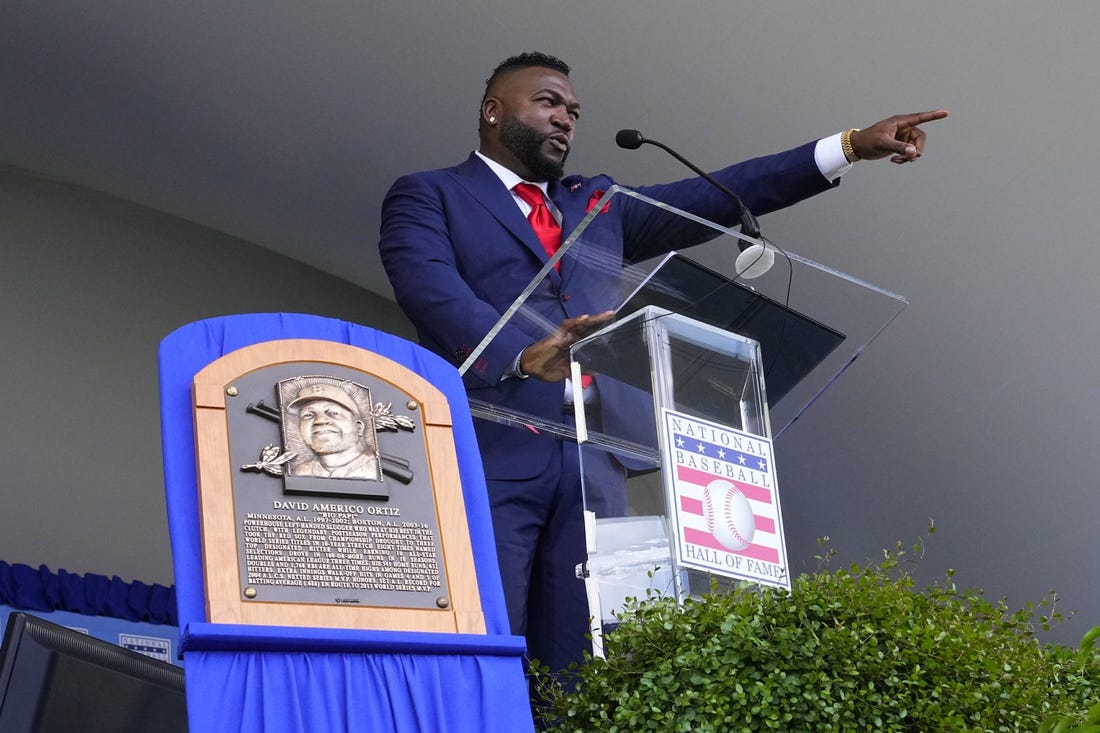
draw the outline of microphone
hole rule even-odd
[[[768,272],[774,264],[775,256],[775,246],[766,240],[764,244],[753,244],[740,252],[735,262],[735,268],[738,276],[744,279],[754,279]]]
[[[742,233],[758,240],[761,236],[759,225],[755,217],[748,209],[737,194],[666,145],[654,140],[646,139],[638,130],[622,129],[616,135],[616,143],[619,147],[632,150],[637,149],[643,144],[651,144],[664,150],[698,175],[724,193],[737,204],[740,214]],[[759,258],[766,249],[761,248],[757,245],[753,245],[742,254],[758,249],[753,259]]]

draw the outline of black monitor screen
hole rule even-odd
[[[626,316],[648,305],[654,305],[757,341],[761,346],[769,406],[774,406],[845,340],[844,334],[679,254],[672,252],[626,300],[617,313]]]
[[[187,729],[187,720],[183,669],[23,613],[11,613],[0,651],[0,730],[4,733],[66,733],[77,731],[184,733]]]

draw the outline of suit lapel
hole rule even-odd
[[[562,215],[562,229],[563,243],[579,224],[586,213],[584,206],[587,200],[585,192],[582,185],[578,184],[575,191],[565,186],[559,181],[554,181],[549,184],[549,196]],[[583,240],[574,244],[561,261],[561,274],[563,279],[568,279],[579,260],[580,252],[573,247],[580,248],[585,246]]]
[[[500,179],[473,153],[467,161],[449,170],[454,180],[469,193],[503,226],[544,264],[548,259],[546,252],[527,219],[523,215],[512,196],[511,192],[506,189]],[[552,279],[557,280],[559,275],[553,270],[549,273]]]

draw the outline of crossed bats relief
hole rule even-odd
[[[291,451],[284,451],[280,445],[268,444],[262,450],[256,463],[243,465],[240,470],[262,472],[274,476],[283,476],[286,464],[295,458],[297,454]],[[392,403],[379,403],[373,405],[370,412],[376,431],[384,431],[395,432],[399,430],[414,431],[415,422],[410,418],[392,413]],[[410,462],[406,459],[389,454],[378,452],[382,474],[403,484],[409,485],[414,477]],[[279,409],[260,401],[246,405],[246,412],[257,415],[281,425],[283,415]]]

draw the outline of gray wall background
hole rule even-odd
[[[0,277],[0,330],[6,410],[11,417],[0,431],[0,492],[4,496],[0,519],[0,559],[80,573],[91,572],[171,585],[172,578],[161,461],[157,364],[159,341],[180,326],[203,318],[246,312],[302,312],[365,323],[398,335],[412,336],[394,303],[330,275],[243,241],[143,207],[79,187],[0,172],[0,244],[4,254]]]
[[[828,534],[843,563],[877,557],[899,539],[910,545],[934,517],[939,529],[916,573],[929,580],[955,567],[960,586],[979,586],[1017,607],[1057,589],[1062,612],[1080,608],[1080,616],[1047,637],[1071,642],[1100,620],[1100,586],[1091,556],[1100,504],[1097,481],[1100,303],[1093,280],[1100,266],[1095,237],[1100,67],[1094,39],[1100,8],[1095,2],[794,2],[612,0],[531,5],[481,0],[446,6],[423,0],[372,5],[356,2],[28,4],[0,1],[0,164],[78,184],[77,189],[8,173],[0,190],[2,370],[16,417],[0,428],[0,559],[163,582],[170,580],[160,483],[155,396],[155,344],[174,327],[208,314],[257,310],[308,310],[402,331],[391,305],[358,289],[389,295],[374,254],[380,198],[397,174],[456,162],[474,147],[477,101],[490,67],[513,52],[537,47],[568,58],[585,111],[569,169],[640,183],[681,177],[681,168],[657,150],[621,151],[612,143],[615,130],[633,126],[706,165],[762,154],[900,112],[948,107],[951,118],[928,126],[929,150],[916,166],[860,163],[837,191],[763,219],[764,231],[778,244],[908,296],[911,307],[777,445],[789,550],[795,569],[813,569],[817,537]],[[302,267],[271,252],[317,267],[309,293],[260,285],[297,278]],[[136,467],[124,477],[116,469],[121,460]]]

